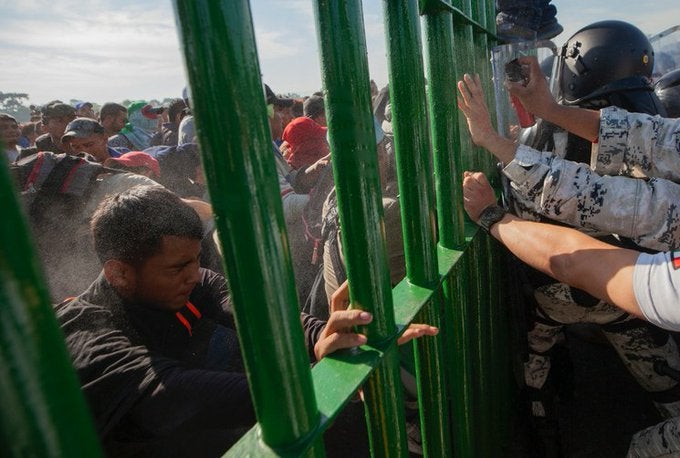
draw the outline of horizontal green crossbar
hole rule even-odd
[[[314,382],[314,392],[321,417],[316,434],[326,430],[351,398],[363,384],[371,373],[381,362],[384,357],[384,350],[365,345],[354,351],[343,351],[335,353],[316,364],[312,371]],[[395,314],[397,324],[396,333],[385,342],[387,348],[393,346],[397,339],[425,304],[431,299],[434,292],[428,289],[410,285],[407,280],[403,280],[394,288]],[[227,456],[277,456],[301,456],[311,444],[311,441],[300,444],[293,450],[282,451],[281,449],[275,450],[263,443],[260,439],[259,426],[252,429],[236,444],[229,451]]]
[[[441,12],[446,12],[451,13],[454,24],[459,25],[467,25],[472,26],[475,32],[488,34],[490,36],[495,39],[496,37],[495,33],[491,32],[485,25],[474,20],[458,8],[443,0],[420,0],[420,13],[423,15],[432,15]]]
[[[384,356],[384,350],[365,345],[355,351],[342,351],[325,358],[314,366],[312,373],[314,381],[314,392],[321,417],[315,436],[326,430],[375,368],[380,364]],[[435,297],[436,290],[420,287],[411,284],[405,279],[394,287],[393,292],[395,319],[397,326],[395,334],[386,343],[387,348],[393,345],[406,328],[414,319],[425,305]],[[302,456],[313,441],[297,444],[296,448],[287,450],[275,449],[268,446],[261,440],[259,426],[255,426],[225,455],[230,457],[251,456],[263,457],[286,456]],[[442,279],[451,275],[462,257],[466,255],[466,251],[455,250],[438,247],[439,268]],[[469,243],[478,231],[470,225]],[[472,246],[468,243],[467,252],[471,252]]]

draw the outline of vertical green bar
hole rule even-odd
[[[477,36],[480,57],[482,65],[479,70],[484,86],[484,91],[486,95],[486,100],[493,118],[495,115],[495,107],[492,70],[490,62],[491,56],[492,37],[496,27],[489,28],[488,9],[487,4],[491,0],[479,0],[477,3],[477,14],[476,19],[486,30],[480,32]],[[498,185],[497,172],[495,167],[496,161],[494,157],[483,150],[480,154],[480,170],[484,171],[492,179],[492,183]]]
[[[343,244],[352,302],[355,306],[373,312],[374,320],[365,330],[371,344],[378,345],[396,331],[385,245],[384,224],[382,218],[382,204],[370,94],[369,75],[361,0],[354,0],[339,2],[332,0],[316,0],[315,7],[328,125]],[[365,396],[369,437],[373,456],[406,456],[408,452],[397,348],[388,348],[382,364],[371,375],[365,386]]]
[[[492,359],[490,331],[491,310],[489,288],[488,254],[484,234],[478,233],[473,241],[474,251],[476,255],[474,261],[475,269],[477,313],[476,317],[477,343],[477,362],[476,366],[479,392],[477,408],[479,414],[476,420],[478,429],[484,438],[479,440],[480,453],[485,456],[492,456],[496,447],[494,430],[495,422],[493,413],[494,401],[491,388],[492,368]],[[475,28],[473,35],[474,41],[474,54],[477,65],[476,69],[485,88],[488,104],[491,96],[488,91],[490,80],[490,69],[487,45],[487,37],[485,29]],[[475,159],[473,163],[476,170],[485,171],[491,180],[495,179],[495,172],[490,170],[490,163],[487,153],[475,147]],[[483,27],[486,27],[486,2],[481,0],[473,3],[472,18]]]
[[[264,442],[274,449],[293,447],[305,440],[317,425],[319,416],[314,397],[307,352],[304,344],[277,177],[273,161],[273,155],[250,9],[248,0],[175,0],[176,13],[192,95],[193,110],[217,226],[224,252],[226,270],[232,292],[239,335],[252,395]]]
[[[497,45],[497,40],[495,35],[496,31],[496,9],[494,0],[486,0],[486,6],[487,49],[488,57],[486,62],[490,61],[492,48]],[[495,105],[495,93],[493,79],[493,70],[489,64],[489,70],[490,76],[484,91],[489,95],[488,100],[492,122],[495,126],[497,123]],[[500,187],[500,181],[496,172],[496,168],[497,160],[491,155],[487,155],[488,167],[488,171],[493,171],[493,177],[492,182]]]
[[[509,405],[511,390],[514,385],[511,368],[507,357],[510,346],[507,329],[508,321],[504,318],[508,316],[506,303],[501,288],[501,281],[503,274],[501,267],[503,261],[500,251],[502,247],[491,237],[487,237],[487,244],[490,285],[489,284],[491,311],[489,337],[491,344],[491,371],[493,382],[491,387],[495,416],[495,442],[500,448],[508,440],[508,436],[510,416]],[[510,297],[506,293],[505,298]]]
[[[390,88],[390,96],[400,196],[407,276],[411,283],[426,287],[435,287],[439,282],[438,264],[436,252],[436,234],[433,179],[428,131],[424,74],[418,9],[416,0],[387,0],[383,2],[385,12]],[[449,411],[445,393],[445,374],[442,365],[442,336],[434,339],[424,339],[416,342],[416,355],[421,426],[425,456],[447,456],[450,452],[451,446],[449,434]],[[441,326],[440,315],[442,296],[437,290],[417,318],[437,326]],[[453,140],[452,131],[443,125],[448,121],[444,119],[439,123],[442,133],[439,142]],[[451,114],[453,101],[451,96],[445,96],[449,103],[439,107]],[[440,80],[437,91],[444,92],[443,84]],[[450,179],[452,174],[447,172],[445,178]],[[454,232],[449,227],[449,235]]]
[[[473,241],[474,253],[474,272],[476,287],[477,313],[476,317],[477,321],[477,359],[476,363],[477,371],[477,385],[479,392],[477,411],[477,423],[480,433],[478,445],[482,456],[493,456],[494,446],[494,424],[496,420],[494,412],[494,400],[491,395],[492,379],[493,375],[490,370],[491,364],[490,337],[489,314],[490,309],[489,296],[489,290],[488,253],[486,249],[486,235],[479,230]]]
[[[488,83],[491,77],[490,68],[490,56],[487,47],[487,37],[484,29],[475,28],[473,33],[474,43],[474,58],[477,63],[476,67],[476,71],[479,75],[485,90],[487,105],[491,99],[492,94],[488,92]],[[485,151],[479,148],[475,148],[475,160],[474,165],[476,171],[482,171],[489,174],[490,155]],[[477,0],[473,5],[472,13],[471,17],[484,28],[486,24],[485,0]],[[494,179],[494,177],[489,178]]]
[[[0,199],[3,203],[3,222],[0,226],[0,438],[3,456],[86,457],[102,456],[93,424],[57,322],[29,238],[30,231],[23,218],[5,160],[0,160]]]
[[[469,325],[471,312],[468,283],[470,282],[468,264],[469,251],[457,259],[455,268],[451,270],[443,285],[443,291],[447,305],[444,312],[445,322],[450,324],[442,330],[446,339],[445,364],[447,368],[448,389],[450,394],[452,414],[451,418],[453,438],[453,456],[460,457],[470,457],[477,456],[474,452],[474,405],[473,401],[475,380],[473,376],[472,365],[471,339],[470,335],[471,329]],[[451,252],[440,248],[441,253],[440,258],[447,267],[446,257],[451,255]]]
[[[476,70],[478,64],[475,62],[473,32],[473,27],[458,18],[454,17],[454,58],[456,63],[455,70],[455,82],[462,80],[464,73],[473,74]],[[460,134],[460,145],[461,149],[462,163],[459,170],[473,170],[475,162],[475,151],[469,134],[464,116],[458,116],[458,130]],[[452,0],[455,7],[456,7],[468,17],[471,17],[471,0]],[[454,88],[454,92],[458,97],[457,90]]]
[[[385,13],[392,120],[394,135],[405,247],[406,267],[409,281],[420,286],[430,286],[438,280],[435,246],[435,230],[434,191],[432,181],[432,168],[430,163],[425,88],[417,6],[415,0],[385,0],[383,4]]]
[[[382,218],[382,203],[373,118],[371,108],[370,86],[361,1],[355,0],[340,2],[328,0],[317,0],[315,9],[328,125],[334,175],[348,276],[351,286],[352,302],[372,312],[374,307],[379,307],[378,314],[369,327],[369,342],[379,342],[396,331],[391,296],[391,290],[385,244],[384,225]]]
[[[435,170],[435,183],[437,199],[437,218],[439,233],[439,244],[448,248],[461,248],[464,244],[464,217],[462,203],[462,157],[455,84],[457,64],[453,51],[453,24],[450,11],[439,11],[425,15],[425,49],[431,129],[432,146]]]

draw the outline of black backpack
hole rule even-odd
[[[94,183],[100,174],[105,172],[109,173],[117,171],[105,167],[101,164],[81,156],[76,156],[43,151],[18,160],[10,165],[10,171],[14,179],[22,200],[31,215],[38,210],[44,200],[83,200],[91,191]]]

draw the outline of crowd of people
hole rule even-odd
[[[106,452],[123,456],[136,454],[213,456],[225,451],[255,420],[235,329],[233,310],[205,181],[187,92],[160,108],[139,100],[128,106],[106,102],[97,114],[89,101],[72,106],[57,100],[44,104],[29,123],[19,124],[12,116],[0,113],[0,137],[30,223],[56,312]],[[664,104],[652,89],[647,38],[632,25],[609,20],[583,28],[564,45],[579,47],[578,60],[591,71],[581,75],[568,52],[562,54],[561,81],[568,81],[556,102],[536,58],[520,58],[526,78],[507,87],[539,121],[532,136],[508,139],[498,135],[492,126],[478,77],[468,75],[458,84],[460,105],[474,142],[490,151],[502,163],[509,208],[500,208],[484,174],[467,171],[464,178],[465,209],[471,217],[519,257],[533,319],[527,334],[529,349],[524,368],[530,415],[543,442],[535,446],[546,456],[559,456],[553,366],[558,363],[563,326],[578,322],[598,323],[638,383],[648,391],[666,422],[637,434],[631,443],[630,456],[657,456],[652,453],[680,453],[680,381],[658,367],[680,370],[680,353],[671,330],[679,330],[680,232],[677,122],[666,118],[678,97],[664,91]],[[263,89],[271,133],[272,150],[289,238],[305,336],[311,363],[338,349],[362,345],[366,337],[348,330],[371,321],[370,313],[347,309],[348,291],[322,92],[298,100],[279,96],[267,85]],[[388,87],[380,89],[372,83],[373,109],[391,282],[395,285],[406,275]],[[597,56],[588,62],[588,48],[614,50],[618,45],[617,33],[636,45],[625,53],[637,65],[623,66],[627,75],[606,67],[595,89],[589,80],[603,64]],[[555,36],[561,30],[549,1],[533,2],[531,23],[523,24],[535,34]],[[438,333],[435,327],[417,323],[406,330],[400,342]],[[409,450],[419,453],[417,421],[409,415]],[[402,375],[406,395],[416,396],[413,375]],[[589,33],[608,28],[610,43],[597,42]],[[599,239],[553,224],[554,220],[587,231]],[[512,18],[507,9],[499,17],[499,28]]]
[[[29,220],[57,314],[106,451],[117,456],[144,453],[213,456],[224,451],[255,421],[237,338],[230,295],[223,274],[222,252],[216,236],[188,99],[181,97],[160,108],[141,100],[126,106],[106,102],[96,114],[91,103],[67,104],[57,100],[44,104],[31,122],[20,126],[12,116],[0,114],[0,138]],[[340,245],[340,232],[335,201],[326,198],[334,190],[323,98],[320,92],[300,100],[278,97],[266,84],[264,89],[282,201],[291,244],[300,302],[304,305],[301,316],[311,363],[338,349],[365,344],[365,336],[347,331],[371,321],[370,313],[347,309],[348,291]],[[394,192],[384,198],[395,227],[400,227],[392,153],[380,125],[376,124],[386,185]],[[437,333],[437,329],[428,325],[411,325],[400,341]],[[418,452],[420,438],[414,410],[411,414],[411,448]],[[404,277],[403,255],[396,260],[394,283]],[[334,264],[323,251],[332,248]],[[325,286],[325,278],[333,279],[332,287]],[[322,236],[322,228],[334,236]]]

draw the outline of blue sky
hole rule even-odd
[[[64,100],[77,99],[101,103],[126,99],[158,99],[179,96],[185,83],[185,76],[176,31],[171,1],[143,0],[11,0],[0,0],[0,54],[4,60],[0,77],[0,92],[29,92],[32,103],[42,103],[57,98]],[[251,0],[263,79],[277,92],[294,92],[307,95],[321,87],[311,0]],[[552,0],[558,9],[558,20],[566,29],[554,42],[561,44],[578,29],[597,20],[618,19],[636,24],[644,33],[653,34],[680,23],[680,2],[673,0],[642,1],[638,0]],[[381,86],[387,83],[384,35],[382,20],[382,0],[364,0],[364,14],[371,76]]]

